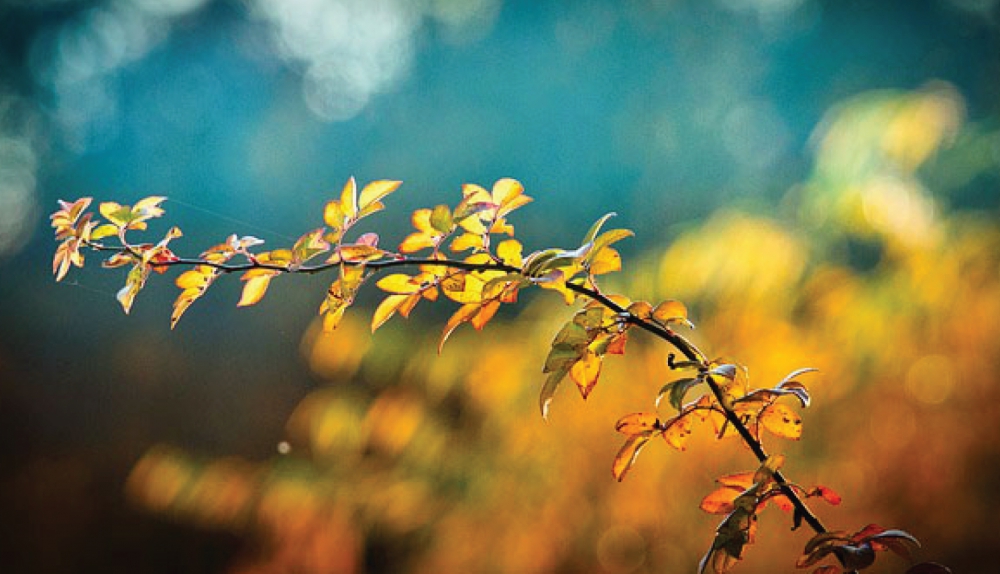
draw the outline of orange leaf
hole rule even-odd
[[[841,503],[840,495],[830,488],[825,486],[816,486],[809,492],[810,496],[818,496],[829,503],[835,506]]]
[[[484,303],[481,307],[479,311],[471,320],[473,327],[477,330],[482,330],[485,325],[491,320],[499,308],[501,304],[499,300],[495,300]]]
[[[792,409],[784,404],[774,403],[763,409],[759,416],[759,421],[762,426],[770,432],[777,436],[794,440],[801,438],[802,432],[802,421],[800,416]]]
[[[733,511],[735,499],[742,493],[741,489],[724,486],[715,490],[704,497],[700,504],[700,508],[704,511],[710,514],[727,514]]]
[[[613,336],[607,346],[606,351],[608,354],[617,355],[624,355],[628,336],[628,332],[623,332]]]
[[[663,433],[664,440],[671,446],[681,451],[686,450],[686,442],[692,431],[693,425],[693,420],[690,412],[680,414],[670,421],[665,422],[666,427]]]
[[[630,435],[615,457],[612,469],[613,475],[618,481],[622,481],[632,466],[643,447],[647,444],[651,437],[650,433]]]
[[[754,471],[749,471],[747,472],[735,473],[716,478],[716,482],[724,486],[738,489],[741,491],[746,489],[753,485],[753,478],[756,472]]]
[[[633,435],[642,433],[646,433],[658,430],[659,426],[659,419],[654,413],[632,413],[621,418],[616,424],[616,431],[628,435]]]

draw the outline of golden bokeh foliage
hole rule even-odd
[[[693,432],[684,453],[652,443],[623,483],[613,481],[610,464],[621,443],[614,422],[627,413],[654,410],[651,397],[671,376],[665,364],[669,349],[647,337],[633,336],[626,356],[606,360],[603,381],[585,402],[568,390],[556,394],[548,424],[536,412],[548,344],[572,312],[556,297],[538,296],[503,313],[481,333],[458,329],[440,355],[435,352],[440,325],[426,314],[388,321],[375,336],[368,335],[368,316],[356,309],[345,315],[334,333],[324,333],[319,320],[303,336],[303,357],[321,384],[291,414],[280,453],[263,462],[207,458],[173,447],[157,446],[138,462],[127,484],[128,495],[140,507],[192,525],[232,530],[252,541],[232,572],[607,572],[615,574],[693,570],[718,519],[699,510],[697,501],[716,488],[714,477],[757,467],[739,440],[716,443],[708,430]],[[655,298],[684,300],[697,327],[692,336],[701,347],[746,364],[755,387],[770,387],[791,370],[808,365],[821,371],[810,379],[813,407],[801,411],[803,439],[797,443],[764,436],[771,451],[788,453],[787,466],[802,484],[824,484],[843,496],[843,505],[819,508],[828,527],[853,531],[870,522],[903,525],[925,543],[925,559],[964,556],[972,563],[986,554],[998,495],[988,477],[997,477],[982,455],[1000,450],[994,430],[1000,402],[1000,228],[995,215],[951,209],[923,181],[940,148],[962,133],[963,102],[949,86],[933,85],[919,91],[868,93],[831,110],[815,134],[815,170],[769,213],[725,208],[686,230],[663,249],[623,264],[621,291],[655,273]],[[762,517],[758,541],[737,571],[762,572],[794,562],[809,534],[787,532],[791,516],[773,508]],[[904,566],[890,557],[880,568],[898,570]]]

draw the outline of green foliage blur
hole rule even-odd
[[[692,572],[720,519],[697,509],[717,477],[757,466],[738,440],[717,441],[703,428],[682,452],[651,442],[623,483],[613,480],[610,464],[623,439],[613,428],[621,415],[654,409],[655,392],[670,379],[665,345],[633,332],[625,357],[610,357],[588,401],[564,384],[545,423],[536,404],[549,342],[573,311],[551,292],[526,293],[479,333],[461,326],[438,356],[438,337],[452,306],[442,300],[368,333],[378,294],[370,285],[333,335],[323,335],[315,312],[328,284],[325,277],[279,277],[259,306],[238,311],[239,280],[226,276],[169,331],[172,277],[153,277],[126,318],[114,298],[124,278],[94,257],[56,286],[49,271],[53,245],[45,217],[56,201],[85,195],[122,202],[166,194],[167,221],[185,229],[174,247],[188,256],[232,233],[260,235],[274,249],[319,224],[322,205],[348,176],[403,179],[405,184],[370,225],[387,245],[406,236],[412,209],[457,201],[460,184],[515,176],[536,200],[511,219],[526,250],[575,244],[594,218],[612,209],[638,237],[621,244],[625,267],[601,284],[636,300],[681,299],[697,328],[689,334],[708,353],[747,365],[753,386],[769,387],[795,368],[815,366],[800,442],[765,437],[768,452],[785,453],[787,474],[802,485],[824,484],[844,497],[841,506],[811,503],[829,528],[854,531],[870,523],[907,529],[925,545],[918,558],[945,563],[956,572],[987,571],[995,562],[1000,446],[997,435],[1000,355],[1000,7],[996,1],[840,2],[818,0],[525,3],[486,0],[371,3],[334,0],[290,4],[279,0],[0,0],[0,572],[469,573]],[[791,516],[769,507],[737,573],[790,571],[810,533],[789,531]],[[904,561],[887,555],[871,571],[903,572]]]

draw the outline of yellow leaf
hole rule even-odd
[[[624,444],[615,457],[613,464],[612,472],[616,480],[622,481],[625,476],[632,466],[643,447],[647,444],[651,436],[650,432],[645,434],[637,434],[629,436]]]
[[[581,359],[573,364],[570,370],[570,375],[578,387],[584,399],[589,395],[596,383],[599,377],[603,358],[588,351],[581,358]]]
[[[599,275],[619,271],[622,266],[622,260],[618,251],[611,247],[604,247],[591,258],[589,270],[592,275]]]
[[[414,211],[411,217],[411,221],[417,231],[404,239],[399,248],[402,253],[411,253],[429,247],[436,247],[437,243],[443,235],[434,229],[431,223],[432,210],[423,208]]]
[[[535,278],[535,283],[542,288],[556,291],[562,295],[565,303],[568,305],[572,305],[578,295],[566,286],[565,275],[562,270],[556,270],[550,272],[544,276],[539,278]]]
[[[514,239],[509,239],[501,242],[497,247],[497,255],[504,263],[513,267],[519,268],[523,265],[522,255],[523,247],[521,243]]]
[[[390,274],[380,279],[376,284],[381,289],[389,293],[409,295],[419,292],[421,288],[420,284],[413,281],[413,277],[403,274]]]
[[[177,277],[175,284],[181,289],[200,288],[204,286],[207,282],[209,278],[209,274],[202,272],[201,268],[206,266],[200,266],[196,268],[186,271]]]
[[[653,308],[647,301],[635,301],[627,306],[627,311],[636,317],[643,320],[647,319],[651,316]]]
[[[497,205],[502,207],[508,202],[513,200],[523,194],[523,185],[517,180],[509,178],[501,178],[494,183],[491,194],[493,202]]]
[[[149,274],[150,270],[148,266],[136,264],[128,274],[125,286],[117,293],[116,297],[122,306],[126,314],[128,314],[136,296],[143,287]]]
[[[441,339],[439,343],[438,352],[441,352],[445,343],[456,328],[463,323],[471,320],[480,310],[480,305],[476,303],[462,305],[450,318],[444,328]]]
[[[74,227],[81,214],[88,208],[92,201],[91,197],[84,197],[72,202],[67,202],[63,200],[58,200],[61,209],[55,212],[50,215],[51,225],[55,229],[57,234]]]
[[[460,252],[470,249],[484,249],[484,237],[481,235],[466,232],[458,236],[451,242],[450,249],[455,252]]]
[[[500,218],[520,207],[532,201],[532,198],[525,195],[523,186],[519,181],[508,178],[503,178],[495,182],[492,191],[492,201],[498,208],[496,216]]]
[[[326,205],[324,209],[324,223],[338,232],[342,230],[345,226],[345,215],[343,210],[341,207],[341,202],[337,200],[331,200]]]
[[[340,208],[343,212],[347,222],[357,219],[358,207],[358,192],[355,178],[351,176],[342,190],[340,201]]]
[[[168,198],[161,196],[150,196],[139,201],[132,207],[131,211],[136,219],[147,219],[161,216],[166,212],[158,206]]]
[[[400,252],[405,253],[412,253],[426,248],[430,248],[436,246],[435,238],[430,235],[417,232],[406,237],[399,247]]]
[[[482,203],[492,203],[493,199],[492,195],[479,185],[467,183],[463,185],[462,189],[463,197],[469,204]]]
[[[249,271],[244,274],[240,279],[246,282],[243,288],[241,298],[237,304],[238,307],[250,306],[255,304],[261,300],[265,294],[268,288],[271,279],[280,272],[276,270],[256,268]]]
[[[380,201],[384,198],[398,189],[402,182],[389,180],[377,180],[369,183],[364,187],[360,194],[359,201],[359,209],[364,210],[375,203]]]
[[[107,237],[116,235],[118,232],[118,228],[112,224],[104,224],[97,227],[91,232],[90,239],[96,241]]]
[[[398,311],[400,307],[411,298],[407,295],[389,295],[381,302],[374,312],[371,324],[371,330],[373,333]]]
[[[664,326],[672,322],[680,322],[690,326],[687,316],[687,310],[685,305],[679,301],[673,300],[667,300],[658,304],[654,310],[652,316],[654,320]]]
[[[323,331],[328,333],[334,331],[337,327],[342,319],[345,312],[348,306],[342,303],[331,307],[323,314],[322,324]]]
[[[440,283],[440,287],[448,298],[456,302],[464,304],[473,303],[481,303],[483,300],[483,289],[485,284],[480,274],[470,273],[456,273],[443,279]]]
[[[775,403],[762,410],[759,416],[759,421],[762,426],[770,432],[777,436],[794,440],[798,440],[802,434],[802,421],[800,416],[791,408],[781,403]]]
[[[102,202],[99,206],[99,211],[104,218],[119,227],[126,226],[131,215],[131,210],[128,206],[124,206],[115,202]]]
[[[335,262],[339,260],[354,262],[377,260],[385,255],[385,251],[374,246],[359,244],[341,245],[328,262]]]

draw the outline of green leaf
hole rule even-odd
[[[115,202],[102,202],[99,206],[99,211],[104,218],[118,227],[125,227],[131,220],[132,211],[130,207],[126,205],[124,206]]]
[[[95,228],[91,233],[90,238],[93,242],[107,237],[116,235],[118,232],[118,227],[112,224],[103,224]]]
[[[784,464],[786,457],[782,454],[771,454],[766,460],[762,462],[755,474],[753,479],[754,483],[761,483],[766,481],[770,481],[773,477],[774,473],[778,471]]]
[[[582,354],[586,352],[584,348],[575,347],[563,344],[555,344],[550,350],[546,358],[543,373],[547,373],[564,369],[569,369],[576,361],[580,360]]]
[[[627,229],[614,229],[603,233],[594,240],[592,245],[588,251],[586,260],[589,264],[593,257],[605,248],[614,243],[624,239],[634,236],[634,232]]]
[[[551,402],[556,391],[569,372],[569,367],[567,366],[550,372],[541,390],[539,398],[539,403],[541,414],[544,420],[548,419],[549,410]]]
[[[128,314],[137,294],[144,286],[150,271],[150,267],[140,264],[136,264],[127,275],[126,284],[116,295],[117,300],[119,301],[126,314]]]
[[[430,223],[433,228],[443,234],[449,234],[452,230],[454,224],[451,212],[448,206],[444,205],[437,205],[432,211],[430,215]]]
[[[658,392],[655,402],[656,406],[658,407],[664,396],[669,396],[669,402],[676,410],[680,411],[683,407],[684,398],[687,392],[695,386],[703,382],[702,377],[696,377],[692,378],[684,378],[667,383]]]
[[[563,345],[572,348],[580,347],[589,344],[590,340],[590,336],[585,328],[574,320],[570,320],[564,325],[552,342],[552,346]]]
[[[581,245],[587,245],[592,243],[595,239],[606,221],[617,215],[615,212],[609,212],[601,217],[593,224],[584,237]]]
[[[319,228],[302,236],[297,240],[292,249],[292,253],[293,263],[299,265],[306,262],[314,257],[327,251],[330,249],[330,245],[324,238],[326,228]]]

